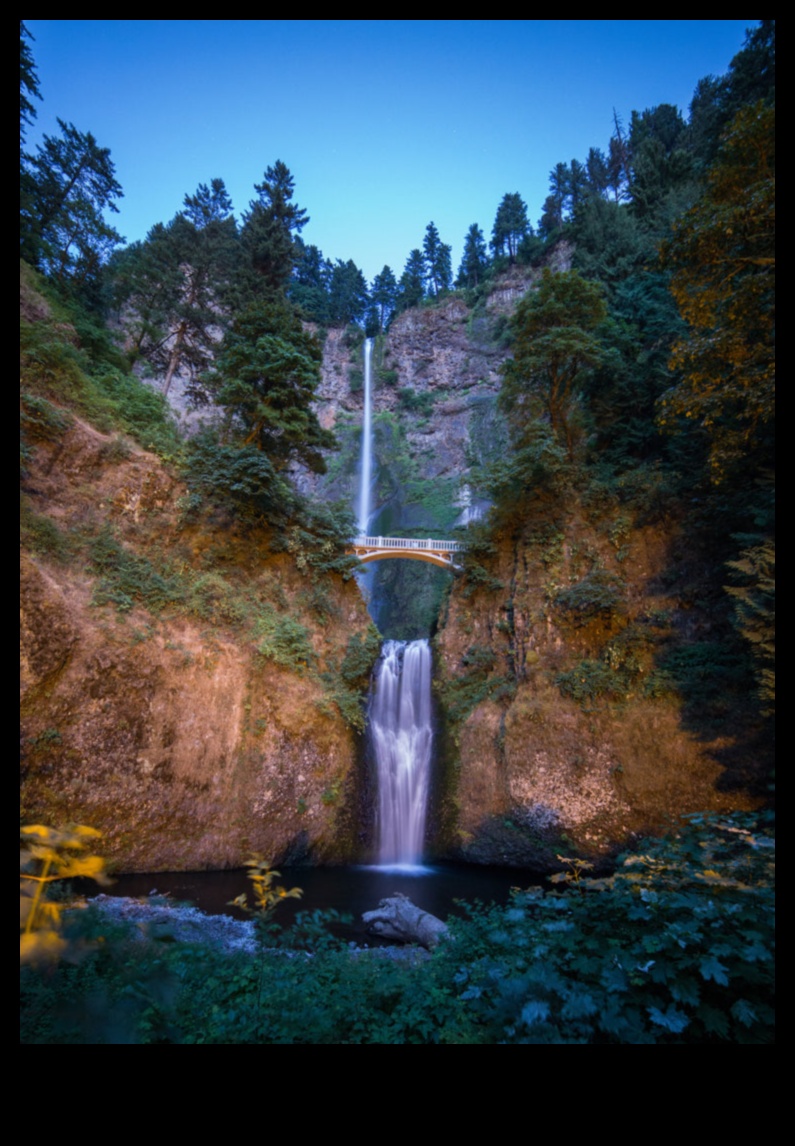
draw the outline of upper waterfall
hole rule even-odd
[[[360,481],[357,519],[358,531],[360,535],[366,534],[371,510],[372,456],[372,421],[371,400],[372,378],[372,360],[373,338],[366,338],[364,344],[364,405],[362,435]]]

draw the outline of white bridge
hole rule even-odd
[[[361,536],[351,540],[351,552],[357,556],[363,564],[385,559],[399,558],[423,561],[449,570],[457,570],[461,567],[456,564],[455,557],[466,549],[464,543],[455,541],[428,539],[411,539],[374,536]]]

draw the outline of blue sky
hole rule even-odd
[[[371,281],[386,262],[400,276],[410,249],[421,246],[427,222],[434,220],[458,267],[467,228],[476,221],[489,239],[497,206],[505,193],[519,191],[535,224],[548,191],[549,172],[557,162],[584,159],[591,145],[607,149],[614,109],[626,124],[632,112],[668,101],[686,112],[698,79],[724,73],[753,21],[153,21],[26,20],[43,97],[27,143],[32,150],[42,133],[57,134],[56,116],[92,133],[110,151],[125,195],[112,222],[128,241],[143,238],[152,224],[170,220],[199,183],[222,177],[240,216],[267,167],[280,158],[295,176],[295,201],[310,214],[302,237],[332,259],[353,259]]]

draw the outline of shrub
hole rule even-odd
[[[555,599],[555,604],[559,610],[565,614],[569,623],[578,626],[584,625],[596,620],[609,621],[621,610],[623,594],[623,584],[617,577],[603,569],[595,569],[577,584],[558,593]]]

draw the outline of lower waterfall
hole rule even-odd
[[[376,764],[378,788],[377,819],[377,862],[381,865],[417,866],[422,863],[429,784],[433,734],[431,707],[431,653],[428,640],[385,641],[376,670],[374,688],[369,707],[369,733]]]

